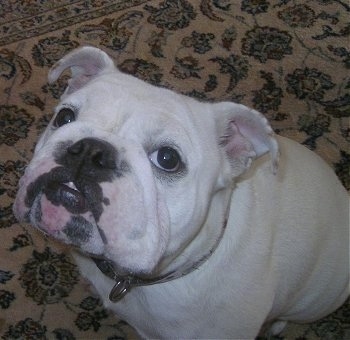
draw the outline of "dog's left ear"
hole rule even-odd
[[[235,177],[241,174],[250,167],[253,160],[269,152],[270,154],[273,173],[276,173],[279,155],[278,144],[274,136],[274,133],[266,118],[258,112],[243,105],[230,102],[220,102],[213,105],[220,145],[224,148],[231,165],[233,176]]]
[[[48,77],[49,83],[54,83],[66,69],[70,68],[71,72],[71,78],[68,83],[68,87],[66,89],[65,94],[70,94],[82,87],[89,81],[102,73],[111,72],[116,70],[113,60],[104,52],[97,48],[86,46],[74,50],[65,56],[55,64],[54,64],[49,73]]]

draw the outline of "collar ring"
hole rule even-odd
[[[128,279],[121,279],[117,280],[109,295],[109,297],[110,301],[115,302],[117,302],[121,300],[129,291],[132,287],[130,281],[130,279],[126,278]]]

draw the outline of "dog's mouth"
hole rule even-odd
[[[43,190],[43,192],[46,196],[53,204],[58,205],[60,204],[66,208],[70,212],[74,214],[82,214],[88,211],[88,206],[87,201],[85,197],[82,192],[78,190],[75,184],[71,181],[66,183],[62,183],[55,181],[49,181]]]
[[[108,204],[108,200],[103,197],[102,188],[97,182],[90,178],[78,177],[75,178],[69,170],[63,167],[57,167],[46,173],[42,174],[33,182],[28,186],[27,193],[25,200],[25,205],[29,208],[32,206],[36,198],[42,194],[44,194],[51,203],[56,206],[62,205],[68,212],[74,214],[83,214],[89,211],[91,211],[96,221],[98,221],[103,211],[103,204]]]
[[[24,202],[27,211],[23,217],[25,221],[30,222],[45,234],[72,245],[94,254],[101,254],[104,246],[107,242],[106,236],[98,224],[99,219],[104,210],[104,206],[108,204],[108,199],[103,197],[103,193],[101,185],[90,178],[74,175],[69,169],[62,167],[56,167],[47,172],[42,174],[27,186]]]

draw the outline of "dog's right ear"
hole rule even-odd
[[[110,72],[116,70],[113,60],[104,52],[97,48],[86,46],[74,50],[65,56],[55,64],[53,66],[49,72],[48,79],[50,84],[51,83],[55,82],[66,69],[70,68],[71,74],[71,78],[68,83],[68,87],[66,89],[65,94],[70,94],[82,87],[93,78],[104,72]]]

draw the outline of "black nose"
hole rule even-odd
[[[94,138],[85,138],[80,140],[67,148],[66,152],[60,157],[60,163],[73,172],[77,177],[84,176],[98,181],[109,180],[111,175],[116,168],[117,156],[117,150],[110,143]]]
[[[110,144],[104,141],[96,139],[90,138],[86,138],[77,142],[71,146],[67,150],[68,154],[76,161],[82,160],[89,165],[92,166],[103,169],[116,169],[116,151],[114,147]]]

